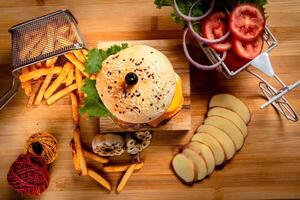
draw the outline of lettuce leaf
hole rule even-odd
[[[112,116],[108,109],[105,106],[101,100],[98,94],[96,87],[96,81],[88,78],[85,78],[84,83],[84,87],[83,85],[82,90],[86,95],[86,96],[84,100],[84,105],[83,107],[79,109],[79,111],[81,115],[85,113],[92,117],[99,117]],[[88,54],[87,55],[87,60],[85,64],[85,72],[89,74],[95,73],[99,72],[102,66],[102,62],[109,56],[115,54],[120,51],[128,47],[128,44],[122,44],[120,45],[114,45],[109,48],[105,51],[106,50],[96,49],[96,48],[89,50]]]
[[[102,62],[109,56],[114,54],[128,47],[128,44],[124,43],[120,45],[114,45],[109,48],[105,51],[105,50],[95,48],[88,51],[87,58],[88,58],[86,62],[85,63],[85,72],[89,74],[92,73],[98,73],[102,66]]]
[[[111,114],[104,105],[100,98],[99,98],[97,90],[95,85],[96,83],[96,81],[95,80],[91,80],[87,78],[84,81],[84,85],[82,88],[82,90],[87,96],[84,101],[84,107],[83,107],[79,110],[80,114],[82,114],[87,113],[89,116],[94,117],[98,117],[111,116]]]

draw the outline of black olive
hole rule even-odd
[[[35,154],[40,155],[42,154],[43,150],[43,149],[42,145],[38,142],[35,142],[31,144],[33,150]]]
[[[133,72],[128,72],[130,73],[126,74],[125,79],[126,83],[129,85],[135,85],[138,81],[138,76]]]

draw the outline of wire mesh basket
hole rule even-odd
[[[87,49],[86,43],[79,29],[77,20],[75,18],[69,10],[58,10],[58,11],[33,19],[14,26],[9,29],[11,35],[12,53],[12,69],[13,79],[11,87],[4,95],[0,97],[0,110],[5,106],[10,99],[16,94],[18,87],[18,76],[21,69],[30,65],[32,65],[54,57],[59,56],[71,51],[84,48]]]
[[[213,63],[221,62],[221,63],[217,70],[221,72],[228,78],[232,78],[242,71],[245,70],[260,80],[259,84],[259,88],[261,89],[263,94],[268,101],[259,107],[262,109],[266,108],[268,105],[272,104],[275,109],[289,120],[293,121],[297,121],[298,117],[293,107],[284,96],[285,94],[294,89],[300,85],[300,80],[292,84],[287,86],[275,73],[271,64],[268,53],[278,45],[278,43],[276,39],[268,27],[266,27],[263,35],[264,43],[264,48],[261,54],[252,60],[242,66],[238,69],[234,71],[229,69],[229,68],[225,63],[221,61],[221,56],[215,51],[207,45],[200,45],[207,58]],[[258,74],[253,71],[248,67],[252,66],[258,69],[269,77],[272,77],[283,87],[278,90],[275,88]]]

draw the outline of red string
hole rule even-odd
[[[30,154],[21,154],[17,159],[12,165],[7,175],[7,179],[9,184],[18,192],[25,195],[39,195],[48,188],[49,182],[48,168],[43,158],[44,157],[34,155],[29,153]]]

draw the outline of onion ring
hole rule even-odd
[[[207,71],[216,69],[225,59],[227,55],[227,52],[225,52],[222,54],[222,58],[216,63],[211,65],[204,65],[200,64],[193,59],[190,55],[186,45],[186,37],[187,33],[189,30],[187,27],[184,31],[183,36],[183,49],[186,57],[188,61],[196,67],[203,70],[207,70]]]
[[[228,38],[228,37],[230,34],[229,28],[227,32],[224,36],[223,36],[217,39],[208,39],[203,37],[193,29],[193,25],[198,24],[201,22],[192,23],[191,21],[188,21],[188,27],[195,38],[200,41],[207,44],[214,44],[219,43],[223,41]],[[191,12],[193,8],[197,3],[198,1],[194,3],[191,7],[189,11],[189,16],[191,16]],[[228,12],[227,9],[226,11]]]
[[[177,14],[186,21],[199,21],[201,20],[211,13],[213,9],[215,4],[215,0],[212,0],[210,7],[207,11],[206,13],[205,13],[201,16],[196,17],[192,17],[190,13],[189,14],[190,15],[185,15],[185,14],[181,12],[177,4],[176,0],[173,0],[173,2],[174,8]],[[191,11],[195,5],[201,2],[201,0],[199,0],[195,2],[192,6],[190,10],[190,11],[191,13]]]

